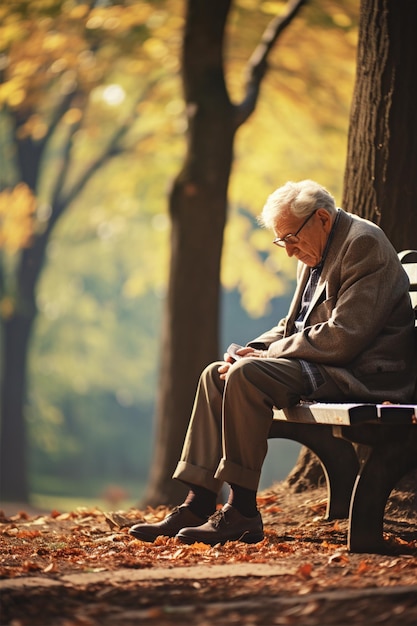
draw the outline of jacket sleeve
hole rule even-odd
[[[276,326],[265,332],[263,334],[247,343],[247,345],[256,349],[260,349],[264,350],[268,348],[273,343],[278,341],[284,337],[285,330],[286,318],[283,318]]]

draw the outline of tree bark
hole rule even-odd
[[[46,245],[50,230],[46,231],[36,239],[32,247],[23,250],[17,274],[18,296],[15,302],[15,307],[10,316],[2,321],[2,329],[1,400],[0,408],[1,414],[0,451],[0,498],[7,501],[13,500],[23,502],[28,502],[30,490],[28,468],[27,432],[25,414],[27,383],[27,365],[32,327],[37,313],[35,298],[35,289],[45,258]]]
[[[8,419],[2,419],[2,424],[0,440],[0,498],[4,501],[14,500],[27,503],[29,496],[29,490],[27,464],[27,438],[24,411],[24,400],[26,388],[26,370],[29,339],[33,318],[20,315],[4,321],[2,331],[3,335],[1,401],[1,416],[8,416]]]
[[[296,464],[284,481],[296,492],[302,492],[312,488],[322,486],[326,484],[326,479],[321,464],[318,460],[317,456],[309,449],[307,447],[303,446],[300,451]]]
[[[226,90],[224,79],[221,54],[225,23],[231,3],[223,0],[210,3],[199,0],[189,2],[183,52],[183,79],[189,126],[187,155],[184,166],[176,179],[170,196],[169,209],[171,220],[171,259],[162,338],[162,360],[157,408],[157,423],[155,455],[146,500],[148,504],[174,504],[183,498],[185,486],[170,480],[184,439],[199,375],[205,366],[219,357],[218,337],[220,262],[227,205],[227,188],[231,168],[233,143],[235,128],[233,120],[234,111]]]
[[[417,214],[415,208],[417,196],[417,118],[415,114],[415,105],[417,97],[417,3],[413,0],[398,2],[394,0],[362,0],[361,4],[356,81],[351,111],[347,160],[344,183],[343,208],[376,222],[381,226],[397,250],[416,248]]]

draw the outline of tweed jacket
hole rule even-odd
[[[294,324],[300,309],[301,298],[309,275],[309,268],[299,261],[297,271],[297,284],[287,317],[280,321],[275,327],[248,343],[249,346],[266,348],[268,358],[280,357],[302,359],[318,364],[340,389],[340,400],[407,402],[411,401],[415,382],[414,315],[409,295],[409,281],[395,250],[382,230],[376,224],[340,209],[340,215],[331,241],[318,284],[306,316],[303,330],[297,333]],[[319,388],[309,399],[322,399]]]

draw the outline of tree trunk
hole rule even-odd
[[[188,3],[187,24],[184,41],[183,76],[189,123],[187,156],[184,167],[175,182],[170,197],[169,207],[172,226],[170,274],[163,329],[160,383],[156,416],[155,452],[148,491],[145,499],[147,504],[175,504],[182,500],[185,488],[181,484],[171,480],[186,432],[199,375],[206,365],[219,357],[218,335],[220,286],[220,263],[227,206],[227,190],[232,161],[233,138],[235,133],[234,110],[227,94],[223,74],[221,53],[224,27],[230,4],[223,0],[210,3],[201,0]]]
[[[35,297],[35,288],[44,263],[46,246],[52,226],[52,220],[44,233],[34,240],[32,247],[24,249],[21,254],[16,280],[17,292],[12,313],[2,321],[1,362],[0,374],[1,378],[0,388],[1,392],[0,457],[0,496],[1,500],[27,502],[29,499],[29,485],[27,443],[27,433],[24,408],[26,400],[27,384],[27,364],[31,333],[37,312]]]
[[[318,487],[326,484],[326,479],[321,464],[316,456],[311,450],[304,446],[302,446],[299,453],[296,464],[285,479],[285,481],[296,493],[305,491],[309,489]]]
[[[26,386],[26,370],[29,339],[32,325],[33,317],[16,315],[3,322],[2,337],[2,354],[1,409],[0,458],[0,498],[4,501],[12,501],[27,502],[29,498],[29,490],[27,466],[27,442],[24,409]]]
[[[362,0],[361,9],[356,82],[351,112],[347,161],[345,173],[343,208],[374,221],[381,226],[397,250],[415,248],[417,243],[417,213],[415,209],[417,196],[417,117],[415,113],[417,93],[417,4],[414,0]]]

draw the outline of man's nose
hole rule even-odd
[[[286,242],[285,245],[285,250],[288,256],[291,257],[294,255],[294,244],[292,244],[288,242]]]

